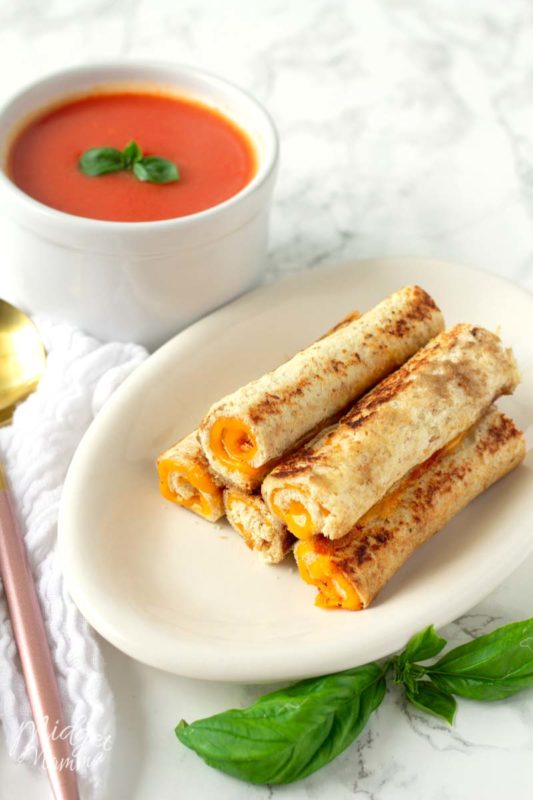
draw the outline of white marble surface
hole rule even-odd
[[[414,254],[459,261],[502,274],[533,290],[533,6],[529,0],[333,0],[224,0],[47,0],[0,0],[0,99],[34,76],[70,64],[119,56],[178,60],[213,70],[248,88],[267,105],[279,126],[282,142],[282,164],[273,213],[269,276],[359,257]],[[111,681],[116,693],[119,723],[109,800],[172,800],[265,798],[355,800],[499,800],[503,796],[530,800],[533,747],[533,691],[488,707],[463,701],[453,730],[404,706],[398,693],[386,700],[362,737],[333,764],[302,783],[283,788],[249,787],[210,770],[173,740],[172,728],[180,717],[194,718],[254,699],[258,688],[199,683],[159,673],[132,662],[104,643]],[[470,614],[444,632],[454,642],[507,621],[533,615],[532,559]],[[49,797],[45,778],[8,761],[0,743],[0,799]]]

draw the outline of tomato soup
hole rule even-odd
[[[31,120],[17,135],[8,154],[7,173],[14,183],[27,194],[50,207],[74,215],[102,220],[131,222],[162,220],[193,214],[217,205],[239,192],[253,177],[255,170],[254,148],[245,133],[226,117],[202,104],[186,99],[155,93],[116,92],[96,94],[72,100],[48,110]],[[139,181],[130,170],[95,176],[83,174],[79,167],[80,156],[91,147],[112,147],[122,150],[130,141],[136,141],[145,156],[153,155],[173,161],[179,169],[180,179],[174,183],[158,184]]]

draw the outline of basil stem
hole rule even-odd
[[[394,682],[405,686],[407,691],[414,697],[416,693],[415,683],[424,676],[426,669],[421,665],[414,662],[424,661],[437,655],[446,645],[446,640],[438,636],[433,625],[431,625],[411,638],[402,653],[391,660],[394,667]]]
[[[177,165],[167,159],[156,156],[143,156],[142,150],[135,141],[130,141],[122,151],[111,147],[101,147],[91,148],[83,153],[78,162],[81,173],[90,176],[98,176],[121,171],[131,171],[139,181],[160,184],[172,183],[180,180],[180,174]]]

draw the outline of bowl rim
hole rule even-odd
[[[36,217],[43,222],[58,223],[81,232],[89,233],[98,229],[100,233],[157,232],[161,233],[173,229],[188,228],[202,224],[245,202],[262,188],[276,170],[279,158],[279,135],[272,117],[263,105],[250,92],[231,81],[213,72],[178,62],[149,59],[133,59],[127,61],[111,60],[93,61],[89,63],[50,72],[26,84],[6,99],[0,108],[0,121],[13,105],[35,90],[68,77],[88,77],[92,74],[106,71],[123,72],[125,76],[133,71],[147,70],[146,81],[150,82],[150,72],[168,70],[170,79],[170,73],[195,78],[216,91],[239,95],[259,113],[263,120],[267,132],[265,157],[251,180],[236,193],[222,202],[195,213],[161,220],[133,221],[112,221],[80,216],[53,208],[30,196],[16,185],[5,171],[5,163],[0,162],[0,191],[9,192],[22,209]],[[244,125],[238,124],[254,143],[254,138]],[[120,83],[117,77],[109,79],[109,84]],[[136,78],[140,83],[144,78]],[[35,111],[40,110],[37,104]]]

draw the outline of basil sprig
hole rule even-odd
[[[431,626],[412,637],[402,652],[383,663],[374,663],[318,678],[305,680],[284,689],[264,695],[248,708],[231,710],[188,724],[183,720],[177,725],[176,734],[181,742],[194,751],[209,765],[240,779],[258,784],[286,784],[306,777],[331,761],[355,740],[382,701],[386,691],[386,675],[392,671],[393,683],[403,686],[407,700],[417,708],[452,723],[457,708],[454,695],[485,701],[503,699],[533,684],[533,619],[507,625],[453,649],[429,666],[418,663],[436,657],[447,644]]]
[[[121,171],[131,171],[139,181],[163,184],[179,181],[180,177],[177,165],[170,160],[156,156],[144,156],[142,150],[135,141],[130,141],[122,151],[111,147],[101,147],[91,148],[84,152],[78,161],[81,172],[90,176],[98,176]]]

